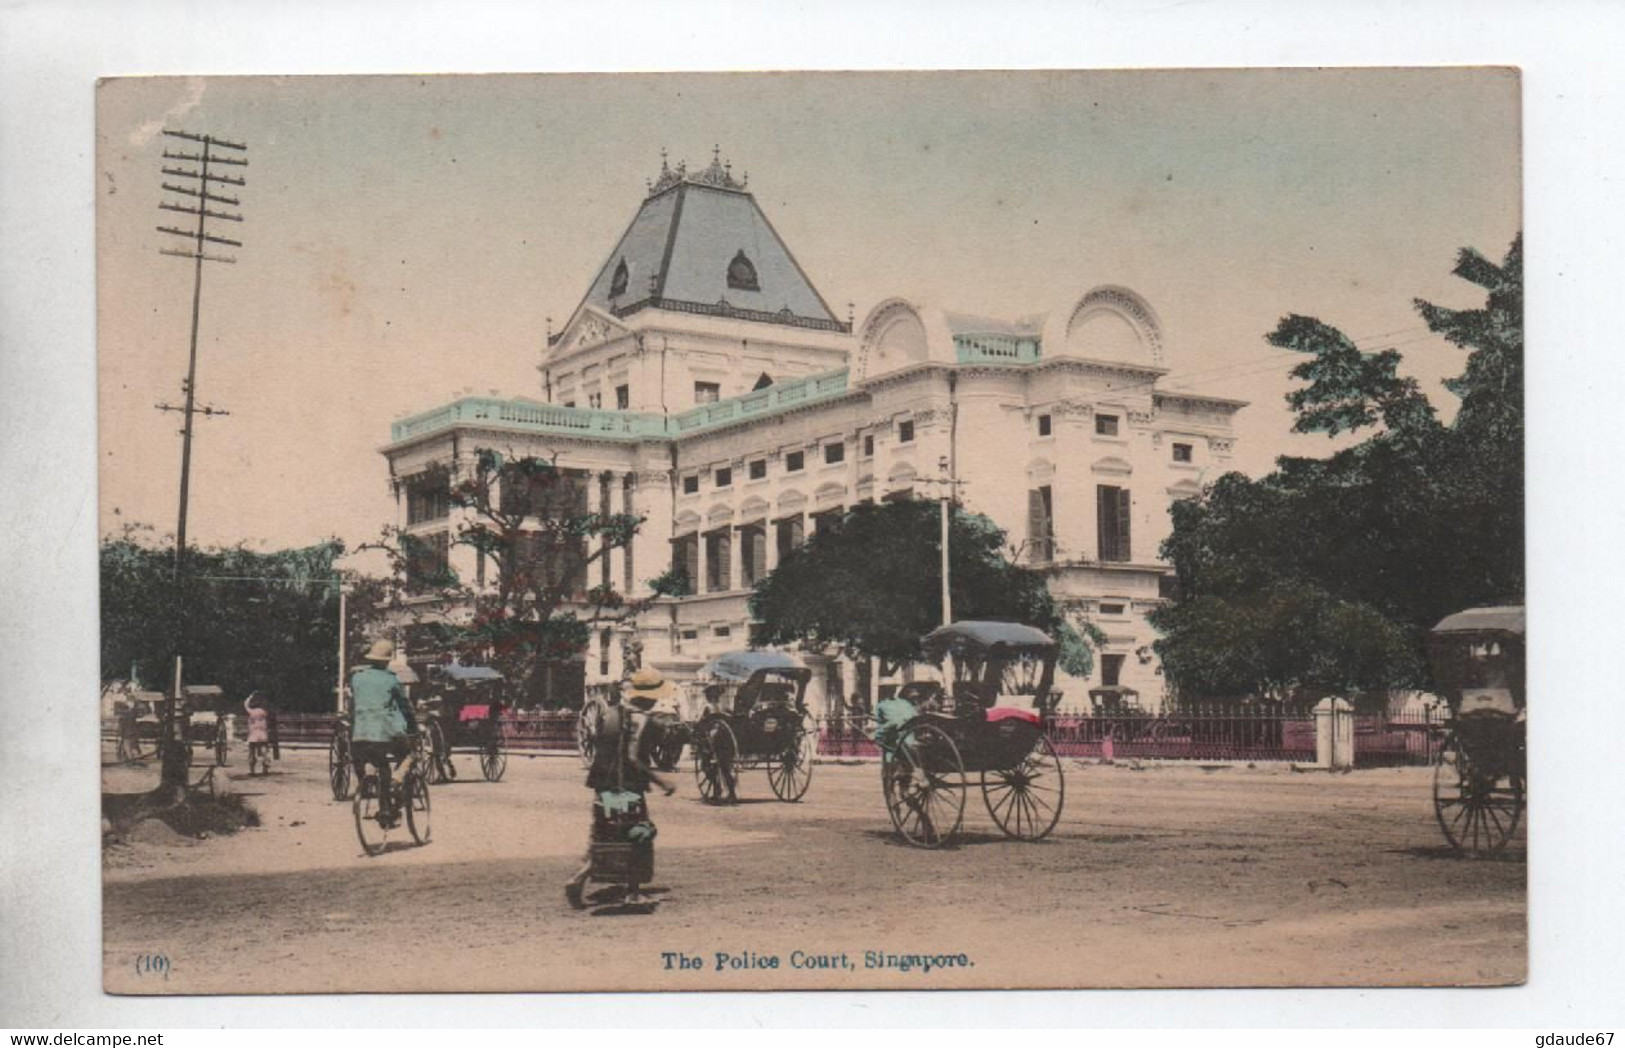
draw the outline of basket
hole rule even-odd
[[[616,842],[612,843],[591,843],[590,848],[592,875],[594,880],[643,884],[654,880],[654,849],[651,841],[639,843]]]

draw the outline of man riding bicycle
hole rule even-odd
[[[398,676],[387,667],[395,649],[390,641],[381,639],[372,644],[363,657],[365,664],[351,673],[350,686],[353,715],[351,754],[358,781],[364,780],[368,763],[376,769],[379,788],[379,822],[386,827],[394,825],[401,814],[395,810],[391,778],[394,758],[406,757],[406,762],[401,769],[403,777],[412,771],[415,761],[413,743],[418,727]]]

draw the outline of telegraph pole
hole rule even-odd
[[[203,262],[234,264],[236,258],[208,252],[209,243],[241,248],[242,242],[209,233],[210,220],[242,223],[242,213],[209,207],[214,204],[235,208],[241,207],[237,198],[212,191],[212,187],[245,185],[244,178],[220,172],[219,168],[247,167],[246,144],[180,131],[164,130],[162,134],[192,144],[192,152],[179,145],[177,153],[166,149],[162,158],[179,164],[162,168],[164,175],[196,181],[196,188],[164,181],[162,190],[179,195],[180,200],[164,199],[159,209],[196,216],[195,228],[189,230],[168,226],[157,226],[159,232],[184,238],[192,242],[187,249],[160,248],[161,254],[193,260],[194,276],[188,372],[183,385],[184,405],[158,404],[158,409],[183,413],[183,442],[175,562],[176,575],[181,572],[185,555],[191,450],[195,415],[227,415],[225,410],[196,404],[196,374]]]

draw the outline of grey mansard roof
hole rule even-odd
[[[709,169],[697,175],[664,167],[662,175],[594,279],[582,304],[622,317],[644,308],[658,308],[833,330],[848,330],[823,300],[749,192],[715,159]]]

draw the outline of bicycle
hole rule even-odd
[[[397,829],[403,817],[413,841],[421,847],[430,841],[430,793],[424,767],[419,760],[404,774],[392,777],[389,797],[382,797],[377,773],[369,768],[360,778],[352,806],[357,834],[366,856],[376,856],[384,851],[391,830]],[[393,765],[397,771],[407,758],[403,756]]]

